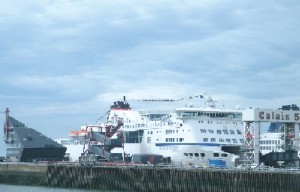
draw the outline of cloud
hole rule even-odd
[[[0,21],[0,58],[1,68],[0,72],[1,108],[10,107],[15,115],[47,131],[50,125],[61,127],[71,126],[78,127],[84,123],[93,121],[108,108],[113,101],[122,99],[124,95],[129,99],[150,98],[180,98],[207,92],[219,101],[218,103],[233,108],[238,104],[245,107],[250,106],[277,108],[284,104],[299,103],[299,87],[297,81],[300,70],[299,13],[300,4],[296,1],[285,2],[277,1],[261,1],[238,2],[233,0],[227,1],[196,1],[190,0],[178,1],[98,1],[27,1],[1,2]],[[133,103],[135,107],[143,108],[143,104]],[[47,125],[42,123],[47,120]]]

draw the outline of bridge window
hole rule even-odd
[[[219,153],[213,153],[214,158],[215,157],[219,157]]]
[[[207,131],[210,133],[214,133],[214,130],[210,129]]]
[[[231,143],[231,140],[230,139],[226,139],[226,141],[227,143]]]
[[[203,138],[203,142],[208,142],[208,138]]]
[[[216,142],[216,139],[215,138],[211,138],[211,142]]]
[[[205,157],[205,153],[201,153],[201,155],[200,153],[201,157]]]
[[[222,157],[227,157],[229,155],[225,154],[221,154]]]
[[[199,157],[199,153],[194,153],[195,157]]]
[[[232,139],[233,143],[237,143],[237,139]]]
[[[230,130],[230,134],[235,134],[235,131],[234,130]]]
[[[202,133],[206,133],[206,130],[204,129],[200,129],[201,134]]]

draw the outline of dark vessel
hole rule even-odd
[[[7,149],[6,160],[14,162],[25,162],[48,161],[60,161],[64,160],[64,156],[67,148],[61,145],[49,138],[37,131],[31,128],[26,127],[25,125],[12,117],[9,116],[9,111],[7,107],[6,112],[6,121],[4,127],[4,140],[7,145]]]

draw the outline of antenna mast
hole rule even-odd
[[[4,139],[5,143],[8,143],[8,139],[9,125],[9,111],[10,113],[9,108],[6,108],[5,112],[6,116],[6,121],[4,127]]]

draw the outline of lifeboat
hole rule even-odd
[[[87,131],[85,130],[80,130],[79,132],[79,136],[86,136],[87,135]]]
[[[70,131],[69,134],[70,137],[78,137],[79,133],[79,131]]]

